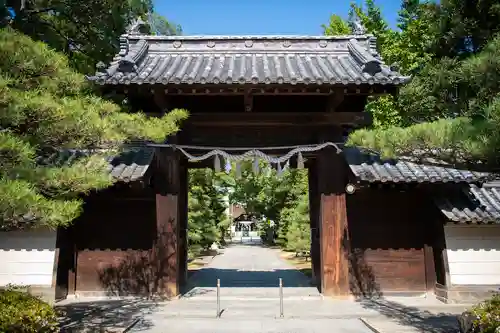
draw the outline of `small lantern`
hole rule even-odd
[[[355,185],[349,183],[349,184],[346,185],[345,190],[347,194],[352,194],[354,193],[356,189]]]

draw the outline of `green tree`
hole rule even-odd
[[[47,43],[50,47],[67,55],[71,66],[80,72],[88,74],[95,72],[95,65],[100,61],[106,63],[112,60],[113,56],[119,52],[119,37],[135,19],[141,18],[148,23],[150,17],[154,18],[154,27],[149,27],[150,32],[158,34],[159,33],[178,34],[180,28],[155,12],[152,0],[89,0],[85,1],[71,0],[7,0],[3,6],[0,2],[0,11],[5,14],[6,6],[10,6],[15,13],[15,17],[9,22],[4,20],[4,24],[8,24],[17,30],[26,34],[34,39]]]
[[[387,156],[412,155],[437,157],[455,163],[468,163],[494,166],[498,165],[500,144],[498,130],[500,115],[500,88],[498,77],[500,70],[500,38],[494,38],[480,53],[464,60],[444,59],[426,68],[406,87],[401,91],[400,102],[409,111],[405,114],[407,127],[393,127],[377,130],[361,130],[353,133],[348,140],[350,144],[378,150]]]
[[[191,169],[189,173],[188,231],[189,249],[192,255],[198,254],[201,250],[206,250],[215,242],[223,242],[224,234],[229,226],[229,222],[225,214],[227,206],[223,199],[227,194],[227,186],[225,186],[225,174],[212,171],[211,169]]]
[[[288,188],[287,196],[280,210],[280,217],[278,225],[278,238],[277,242],[283,247],[289,250],[302,251],[309,250],[310,240],[310,234],[309,197],[307,171],[305,170],[292,169],[287,171],[283,177]]]
[[[71,69],[65,56],[30,38],[9,28],[0,29],[0,147],[0,229],[27,227],[33,225],[61,226],[68,224],[81,213],[82,202],[78,199],[80,194],[110,186],[114,182],[106,169],[105,157],[117,153],[129,140],[146,140],[163,141],[166,136],[177,131],[179,122],[187,117],[187,113],[182,110],[175,110],[161,118],[149,118],[142,113],[131,114],[122,112],[119,106],[89,93],[89,86],[84,76]],[[86,157],[71,159],[63,158],[70,148],[86,152]]]
[[[324,35],[329,36],[337,36],[348,35],[352,33],[351,28],[347,22],[347,21],[343,20],[339,15],[333,14],[330,17],[329,22],[327,25],[323,24],[322,26],[323,32]]]
[[[231,202],[241,204],[248,213],[252,213],[260,216],[264,216],[277,223],[278,244],[283,247],[287,248],[290,225],[294,222],[293,231],[301,225],[302,221],[307,221],[307,228],[309,228],[309,217],[308,212],[305,212],[299,204],[304,198],[308,199],[307,173],[303,170],[285,168],[279,176],[276,168],[271,168],[262,162],[260,164],[259,173],[253,172],[253,162],[247,161],[241,164],[241,177],[235,180],[235,185],[233,193],[231,195]],[[296,240],[297,234],[293,234],[295,243]],[[309,243],[309,237],[305,242]]]
[[[356,145],[376,150],[387,156],[412,155],[419,157],[433,156],[454,163],[464,163],[494,168],[498,165],[499,140],[498,136],[499,88],[498,84],[500,41],[496,35],[500,26],[499,4],[493,1],[483,1],[471,2],[450,0],[435,4],[419,4],[404,2],[405,7],[400,14],[400,23],[403,30],[400,35],[405,38],[402,45],[410,45],[404,51],[392,52],[394,58],[399,58],[406,63],[405,69],[414,74],[412,82],[403,88],[394,104],[394,110],[398,111],[400,119],[399,124],[386,124],[385,128],[356,131],[349,137],[349,144]],[[416,23],[407,17],[419,17]],[[414,35],[418,43],[411,42]]]
[[[286,249],[290,251],[300,252],[305,251],[309,251],[310,247],[310,239],[311,235],[310,230],[309,207],[309,202],[308,193],[305,191],[291,207],[284,208],[281,213],[281,223],[288,225],[286,236]]]
[[[439,2],[435,7],[435,12],[433,28],[436,33],[436,37],[433,41],[433,50],[439,58],[444,57],[467,57],[471,54],[479,53],[494,36],[500,32],[500,4],[495,0],[463,1],[465,0],[444,0]]]
[[[157,35],[182,35],[182,27],[178,24],[173,23],[157,13],[151,13],[149,18],[151,29],[152,34]]]

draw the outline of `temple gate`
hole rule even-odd
[[[349,169],[341,149],[346,136],[351,130],[371,124],[369,115],[363,112],[368,96],[397,92],[397,86],[408,80],[396,71],[383,63],[375,49],[376,39],[372,36],[363,34],[351,36],[329,37],[287,36],[237,36],[227,37],[181,36],[146,36],[134,31],[122,36],[120,51],[111,64],[91,78],[105,90],[125,94],[132,106],[153,116],[162,114],[176,108],[185,108],[191,115],[176,135],[167,139],[166,145],[156,145],[152,177],[156,207],[156,255],[165,263],[162,267],[162,278],[157,291],[169,295],[177,295],[186,281],[187,261],[187,168],[213,167],[213,161],[191,163],[176,147],[194,146],[231,148],[317,145],[328,142],[335,144],[304,155],[309,172],[310,212],[312,235],[311,253],[314,274],[324,295],[345,296],[349,295],[349,237],[346,207],[346,187],[350,176]]]

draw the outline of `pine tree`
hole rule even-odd
[[[226,194],[221,173],[217,173],[210,169],[194,169],[189,171],[188,231],[189,249],[192,254],[198,253],[202,250],[206,250],[215,242],[222,242],[225,230],[229,227],[227,219],[225,215],[226,205],[223,198]]]
[[[161,118],[149,118],[141,113],[133,114],[122,112],[120,106],[91,94],[89,84],[85,78],[71,69],[65,56],[50,49],[42,42],[36,42],[28,37],[9,28],[0,29],[0,108],[0,229],[20,228],[37,225],[59,226],[68,224],[80,214],[82,205],[79,195],[110,186],[114,182],[107,170],[106,157],[117,153],[128,140],[146,140],[163,141],[166,136],[178,130],[178,123],[188,115],[184,110],[175,110]],[[73,159],[63,158],[69,150],[86,151],[86,157]]]
[[[289,208],[285,208],[282,212],[282,222],[288,223],[288,228],[286,236],[287,242],[286,246],[287,250],[298,252],[309,251],[310,247],[310,239],[311,235],[310,228],[308,193],[303,193],[297,201],[295,205]]]

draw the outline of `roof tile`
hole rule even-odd
[[[108,170],[112,177],[118,181],[129,182],[138,180],[144,176],[149,167],[154,155],[154,148],[143,147],[139,148],[129,149],[115,156],[111,156],[107,158],[108,164],[109,162]],[[42,164],[65,165],[72,163],[74,160],[84,156],[88,156],[88,152],[81,150],[66,150],[61,152],[55,153],[47,158],[40,158],[38,162]]]
[[[443,214],[451,221],[458,223],[500,223],[500,187],[491,187],[486,184],[482,188],[470,183],[467,187],[455,192],[447,191],[446,194],[439,195],[434,198],[436,204]]]
[[[373,37],[367,36],[322,37],[318,36],[220,36],[216,37],[192,36],[158,36],[124,35],[121,39],[121,51],[107,69],[90,78],[99,84],[231,84],[235,83],[244,84],[343,84],[398,84],[406,82],[409,78],[394,71],[382,62],[376,52]]]
[[[448,182],[461,183],[468,183],[479,182],[488,180],[492,177],[492,173],[471,171],[458,169],[445,165],[437,165],[418,163],[410,161],[401,160],[381,160],[378,155],[361,152],[358,148],[344,148],[344,154],[352,172],[359,181],[373,183],[377,182],[384,183],[444,183]]]

